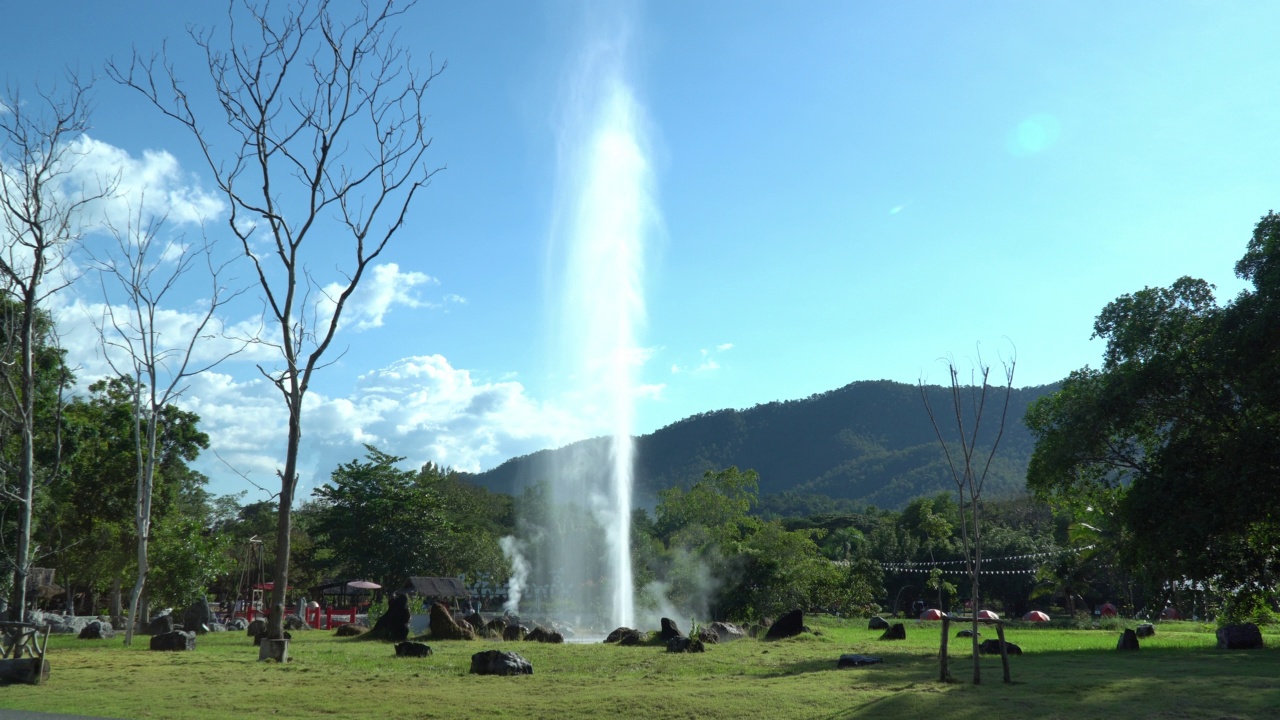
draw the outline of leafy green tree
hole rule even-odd
[[[1274,381],[1280,340],[1275,332],[1280,316],[1280,217],[1271,212],[1259,221],[1235,272],[1254,286],[1223,306],[1216,302],[1210,284],[1185,276],[1166,288],[1148,288],[1120,297],[1105,307],[1094,324],[1094,335],[1107,341],[1102,368],[1073,372],[1057,394],[1034,403],[1025,420],[1038,441],[1028,473],[1028,485],[1042,498],[1077,509],[1103,503],[1113,506],[1126,534],[1126,562],[1147,572],[1148,580],[1192,578],[1238,588],[1269,588],[1276,585],[1280,523],[1271,509],[1280,504],[1280,486],[1273,481],[1280,469],[1280,394]]]

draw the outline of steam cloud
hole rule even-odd
[[[499,541],[502,552],[511,565],[512,571],[507,588],[507,599],[503,606],[503,611],[518,615],[519,603],[525,589],[529,572],[529,565],[522,553],[522,547],[523,543],[513,536],[504,536]]]

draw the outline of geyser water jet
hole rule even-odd
[[[570,83],[569,106],[560,145],[559,216],[551,237],[558,254],[562,364],[571,385],[567,393],[587,427],[607,433],[607,453],[598,445],[586,448],[553,472],[553,507],[566,514],[551,521],[561,531],[554,557],[556,580],[551,589],[553,605],[588,613],[612,627],[635,625],[635,593],[632,573],[630,524],[635,453],[633,435],[639,370],[645,353],[637,340],[645,319],[643,283],[646,235],[655,224],[651,171],[646,149],[643,113],[623,72],[619,44],[594,47],[577,67],[581,73]],[[597,527],[575,532],[568,502],[590,513]],[[602,554],[598,547],[601,534],[605,548]]]

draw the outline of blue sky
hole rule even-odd
[[[385,257],[384,295],[363,297],[369,322],[338,337],[346,355],[320,375],[308,417],[303,486],[309,488],[368,441],[416,462],[434,460],[472,470],[601,431],[600,418],[582,417],[553,339],[559,293],[553,224],[562,193],[567,88],[588,43],[622,37],[623,76],[641,111],[658,221],[646,237],[644,285],[647,320],[637,338],[646,359],[637,372],[636,430],[645,433],[693,413],[805,396],[863,379],[944,380],[943,354],[966,361],[980,342],[988,359],[1016,344],[1019,386],[1052,382],[1100,357],[1101,345],[1089,339],[1093,316],[1115,296],[1191,274],[1213,281],[1224,301],[1243,287],[1231,272],[1255,223],[1279,198],[1280,59],[1270,50],[1280,8],[1263,3],[1115,3],[595,2],[423,2],[409,12],[399,30],[418,64],[449,62],[429,92],[433,164],[443,167]],[[104,59],[166,48],[194,87],[203,70],[183,27],[224,23],[219,3],[121,2],[23,3],[7,10],[0,64],[8,84],[26,92],[65,65],[100,75]],[[270,487],[283,450],[282,409],[244,359],[195,384],[181,403],[200,412],[218,453],[240,472]],[[189,138],[135,96],[105,80],[98,83],[92,137],[159,185],[214,204],[207,232],[217,238],[216,196]],[[89,328],[70,306],[102,300],[87,283],[60,301],[84,381],[101,370]],[[200,461],[218,493],[252,488],[210,455]]]

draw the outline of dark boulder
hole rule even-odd
[[[245,629],[248,636],[252,637],[260,635],[266,632],[267,629],[265,620],[260,619],[256,619],[250,622],[249,622]]]
[[[543,642],[554,644],[562,644],[566,641],[564,635],[558,631],[552,631],[547,634]]]
[[[868,623],[868,630],[887,630],[890,625],[887,620],[879,616],[872,616]]]
[[[387,610],[378,619],[368,633],[371,638],[396,642],[402,642],[409,637],[411,616],[408,603],[408,596],[402,593],[395,593],[389,598]],[[433,606],[431,621],[433,636],[436,625],[436,617],[435,606]],[[448,611],[438,604],[444,614],[448,618]],[[453,618],[449,618],[450,625]]]
[[[1155,629],[1153,625],[1149,623],[1145,623],[1137,626],[1135,632],[1138,638],[1143,638],[1155,636]]]
[[[194,632],[176,631],[152,636],[150,642],[150,651],[187,651],[195,649],[196,637]]]
[[[357,625],[348,623],[339,626],[335,631],[335,636],[340,637],[353,637],[361,635],[365,633],[366,629]]]
[[[732,623],[724,622],[713,622],[707,627],[718,635],[718,641],[722,643],[738,640],[744,638],[746,634],[743,629]]]
[[[307,630],[311,629],[302,617],[296,614],[285,615],[284,624],[284,628],[291,631],[298,630]]]
[[[241,617],[230,619],[226,625],[227,630],[243,631],[246,630],[249,624],[245,618]]]
[[[529,662],[517,653],[494,650],[490,650],[473,654],[471,660],[470,673],[481,675],[508,675],[533,674],[533,669]]]
[[[906,640],[905,624],[901,623],[896,623],[892,625],[881,635],[880,640]]]
[[[989,654],[1000,655],[1000,641],[997,639],[989,639],[979,644],[979,654]],[[1021,648],[1015,644],[1010,642],[1004,642],[1007,655],[1016,655],[1020,656],[1022,653]]]
[[[86,625],[80,632],[78,636],[79,639],[112,639],[115,635],[115,631],[113,626],[109,622],[93,621]]]
[[[489,638],[502,639],[505,631],[507,624],[503,619],[492,619],[478,629],[478,633],[485,637]]]
[[[1135,631],[1131,629],[1125,629],[1119,639],[1117,645],[1117,650],[1139,650],[1139,640]]]
[[[675,621],[665,617],[661,619],[661,628],[659,634],[659,640],[666,642],[674,638],[685,637],[679,629]]]
[[[700,640],[681,636],[669,639],[666,644],[667,652],[672,653],[700,653],[705,652],[705,644]]]
[[[530,642],[555,643],[564,643],[564,636],[559,632],[547,629],[541,626],[537,626],[526,634],[524,640]]]
[[[432,638],[443,640],[474,640],[476,636],[469,623],[465,621],[455,621],[448,609],[442,604],[437,602],[432,605],[430,612],[430,626]]]
[[[795,609],[780,617],[770,626],[764,638],[766,640],[778,640],[796,636],[804,632],[804,621],[803,610]]]
[[[187,630],[202,634],[210,631],[213,624],[215,624],[214,615],[205,596],[202,596],[186,608],[182,615],[182,626]]]
[[[1216,634],[1218,649],[1260,649],[1264,647],[1263,639],[1258,626],[1252,623],[1226,625],[1218,629]]]
[[[719,635],[713,630],[705,626],[697,629],[697,631],[693,634],[693,638],[699,640],[705,644],[717,644],[719,641]]]
[[[395,645],[395,653],[396,657],[409,657],[418,658],[430,656],[433,654],[431,647],[423,643],[406,641]]]
[[[642,645],[648,640],[648,634],[638,630],[633,630],[628,633],[623,635],[619,641],[619,645],[627,647]]]
[[[176,622],[171,614],[166,612],[153,618],[147,623],[146,634],[153,635],[163,635],[173,632],[175,629]]]
[[[603,642],[607,644],[611,643],[620,642],[623,636],[627,634],[636,632],[635,630],[625,627],[619,627],[608,634]]]
[[[487,622],[479,611],[474,611],[461,619],[465,620],[474,630],[479,631],[486,626]]]
[[[760,624],[752,624],[747,627],[747,634],[754,639],[762,637],[767,631],[768,627]]]
[[[958,631],[955,637],[962,638],[970,638],[974,636],[974,632],[971,628],[966,628]],[[980,631],[977,635],[981,636]]]
[[[837,665],[838,669],[857,667],[881,663],[883,659],[879,658],[854,654],[845,654],[840,656]]]
[[[529,632],[528,628],[518,624],[509,625],[504,629],[502,637],[504,641],[521,641],[525,639]]]

